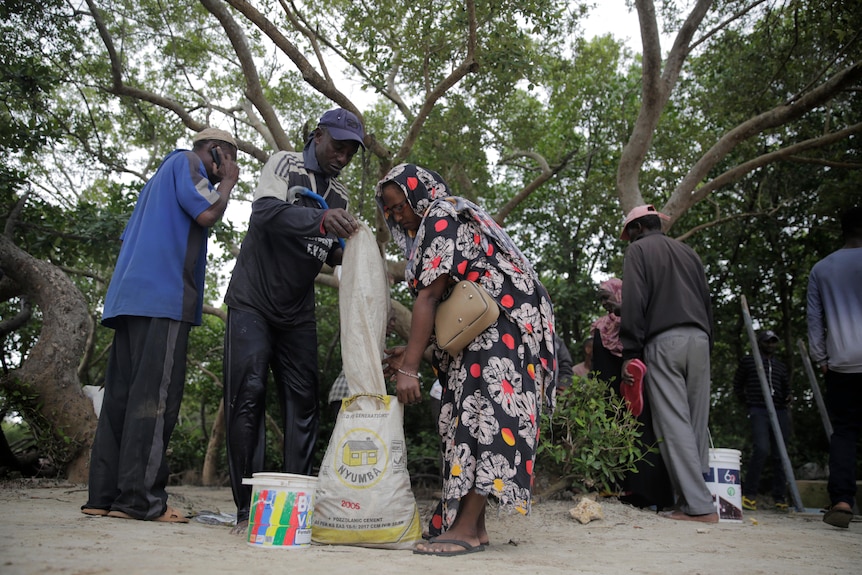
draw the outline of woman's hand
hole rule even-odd
[[[397,346],[395,347],[384,350],[385,356],[382,362],[384,370],[384,377],[392,381],[396,380],[397,370],[401,368],[403,362],[406,346]]]
[[[421,402],[422,398],[421,393],[422,389],[418,373],[403,368],[404,356],[406,350],[406,346],[399,346],[384,350],[386,356],[382,361],[384,368],[384,376],[390,380],[396,382],[396,396],[401,403],[407,405]]]
[[[412,374],[404,370],[396,372],[396,395],[398,399],[402,404],[409,405],[422,402],[422,393],[421,383],[418,376],[414,378]]]

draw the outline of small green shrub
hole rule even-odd
[[[545,474],[569,481],[583,490],[612,491],[625,473],[635,469],[635,465],[649,449],[640,443],[641,433],[639,429],[642,424],[629,412],[624,401],[605,383],[590,377],[575,377],[572,385],[557,395],[557,404],[553,415],[542,413],[540,442],[537,452],[537,464]]]

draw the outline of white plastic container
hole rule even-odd
[[[311,544],[312,522],[314,506],[314,494],[318,478],[309,476],[281,473],[255,473],[252,478],[243,478],[243,484],[253,485],[247,536],[248,545],[259,548],[294,549],[308,548]]]
[[[709,473],[705,475],[705,480],[710,491],[721,522],[742,523],[742,497],[740,464],[741,454],[739,450],[732,449],[710,448],[709,453]]]

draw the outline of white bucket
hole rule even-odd
[[[296,549],[309,547],[311,543],[314,492],[317,484],[317,477],[282,473],[255,473],[252,478],[243,478],[243,484],[253,486],[247,536],[248,545],[259,548]]]
[[[711,448],[709,452],[709,471],[704,477],[713,499],[720,522],[733,522],[738,523],[742,522],[742,499],[740,465],[741,454],[739,450],[731,449]]]

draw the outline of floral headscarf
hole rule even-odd
[[[622,343],[620,339],[620,317],[613,313],[610,313],[598,319],[592,326],[594,330],[598,330],[601,338],[602,344],[609,352],[618,357],[622,356]],[[611,278],[599,284],[600,290],[607,291],[613,295],[613,300],[621,303],[622,297],[622,281],[617,278]]]
[[[484,233],[489,236],[514,259],[514,263],[533,278],[538,279],[531,265],[511,240],[489,214],[472,202],[461,197],[451,196],[448,186],[437,172],[412,164],[400,164],[389,171],[384,178],[379,181],[376,188],[376,200],[382,211],[384,206],[382,197],[384,184],[394,183],[401,189],[410,208],[418,215],[423,218],[434,201],[447,201],[452,204],[459,216],[471,219],[479,225]],[[396,243],[403,251],[407,260],[406,276],[412,276],[413,260],[413,235],[400,226],[391,214],[385,219]]]
[[[383,179],[379,181],[376,187],[376,200],[382,211],[384,207],[383,198],[383,188],[385,184],[394,183],[402,190],[409,206],[420,218],[424,216],[430,206],[431,202],[437,199],[449,197],[449,190],[445,182],[438,173],[412,164],[400,164],[389,171]],[[390,214],[385,220],[397,245],[401,248],[405,255],[409,259],[412,251],[414,234],[405,230],[395,222],[394,217]]]

